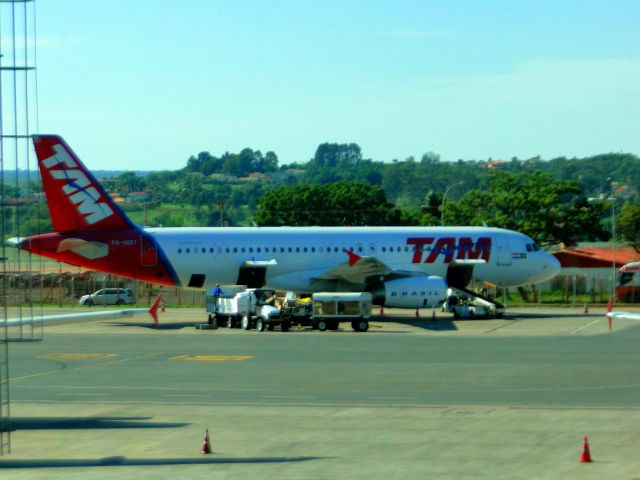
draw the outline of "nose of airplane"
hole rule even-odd
[[[550,279],[556,276],[561,270],[561,266],[559,260],[553,255],[545,253],[545,258],[542,264],[542,275],[544,280]]]

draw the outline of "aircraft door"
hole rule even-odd
[[[141,235],[140,240],[141,266],[146,267],[153,267],[157,266],[157,250],[154,239],[145,235]]]
[[[239,285],[245,285],[249,288],[260,288],[264,286],[266,282],[266,267],[245,266],[240,268],[237,283]]]
[[[495,238],[497,254],[497,265],[507,266],[512,264],[512,260],[511,251],[508,238],[506,235],[497,234],[494,238]]]

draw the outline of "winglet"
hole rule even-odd
[[[162,295],[158,295],[158,296],[148,311],[151,316],[153,319],[153,323],[154,327],[158,325],[159,321],[158,316],[158,308],[160,303],[162,299]]]
[[[359,261],[362,257],[346,249],[342,250],[348,255],[349,259],[349,266],[353,266],[357,261]]]

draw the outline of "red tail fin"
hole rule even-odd
[[[135,227],[108,195],[99,183],[61,137],[53,135],[34,135],[33,140],[54,230],[58,232],[85,230],[93,231],[129,229]]]

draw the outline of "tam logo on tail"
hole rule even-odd
[[[78,158],[60,137],[53,135],[38,135],[33,137],[35,147],[54,230],[58,232],[86,230],[118,230],[135,228]]]
[[[89,180],[72,157],[66,151],[59,143],[52,148],[57,153],[43,160],[42,164],[51,174],[53,178],[66,181],[66,185],[62,189],[72,203],[77,206],[79,212],[84,216],[88,224],[92,225],[101,220],[113,215],[113,211],[106,202],[99,202],[101,195],[91,184]],[[62,164],[62,168],[54,169],[51,168]]]

